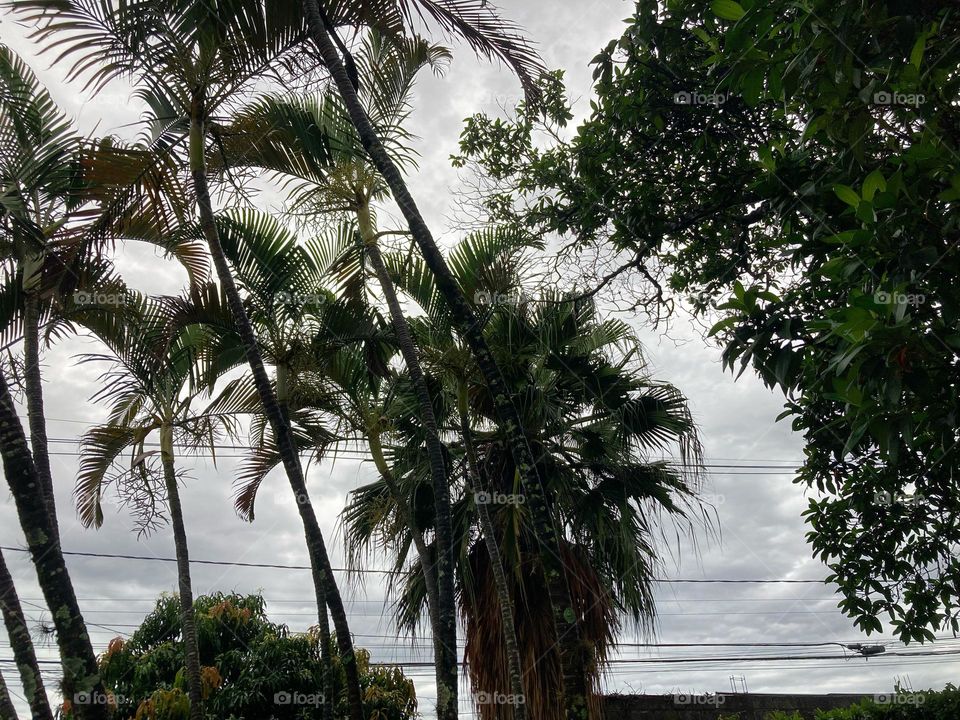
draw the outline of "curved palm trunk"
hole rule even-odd
[[[92,693],[102,697],[104,692],[96,660],[62,552],[51,527],[47,506],[40,489],[40,481],[4,375],[0,372],[0,455],[7,480],[38,576],[38,581],[53,620],[63,668],[62,691],[69,701],[78,693]],[[74,709],[78,720],[108,720],[106,703],[76,704]]]
[[[544,488],[518,414],[498,366],[489,349],[475,314],[464,296],[423,219],[398,169],[389,157],[362,106],[322,18],[317,0],[303,0],[310,33],[342,97],[362,143],[376,167],[386,181],[435,280],[438,288],[450,308],[458,332],[466,341],[480,369],[494,404],[499,426],[506,431],[511,453],[522,480],[537,539],[541,548],[540,556],[549,590],[553,618],[563,670],[563,698],[568,720],[584,720],[587,716],[587,652],[580,639],[578,622],[560,553],[559,533],[547,505]]]
[[[53,720],[53,716],[47,697],[39,666],[25,618],[12,578],[1,551],[0,554],[0,608],[10,641],[13,655],[20,674],[25,697],[29,705],[33,720]],[[0,700],[0,714],[4,710]]]
[[[45,420],[39,348],[40,300],[37,293],[28,291],[25,298],[24,311],[24,350],[26,402],[32,452],[42,491],[47,504],[52,528],[58,541],[59,534]]]
[[[379,433],[373,429],[367,432],[368,445],[379,473],[399,506],[404,522],[410,530],[417,553],[426,588],[428,609],[433,639],[436,679],[439,684],[443,676],[440,661],[443,655],[439,631],[440,626],[438,589],[432,559],[422,533],[416,525],[413,513],[408,501],[403,495],[385,459]]]
[[[203,704],[200,661],[194,610],[188,546],[179,493],[174,461],[172,428],[168,425],[161,428],[160,435],[160,450],[165,484],[167,492],[175,545],[185,663],[187,676],[188,694],[190,701],[190,720],[203,720],[202,704]]]
[[[321,659],[323,675],[323,687],[322,716],[323,720],[333,720],[334,703],[333,682],[333,663],[331,653],[331,639],[328,609],[325,602],[318,604],[318,629],[321,648]],[[290,371],[289,366],[281,362],[276,364],[276,392],[278,405],[285,420],[289,424],[289,395]],[[320,597],[326,597],[326,590],[325,586],[319,594]]]
[[[5,681],[0,673],[0,720],[18,720],[16,709],[13,704]]]
[[[416,393],[424,427],[435,502],[437,551],[436,574],[437,592],[436,625],[433,630],[435,640],[437,685],[437,708],[439,720],[452,720],[458,717],[457,685],[456,602],[454,583],[454,566],[450,496],[444,457],[430,394],[408,323],[405,318],[393,283],[385,265],[373,230],[369,206],[362,202],[357,213],[361,235],[368,255],[384,295],[401,351]]]
[[[489,557],[491,570],[499,603],[504,646],[506,652],[511,691],[516,700],[510,707],[513,713],[513,720],[526,720],[526,707],[521,658],[517,636],[513,605],[496,534],[488,503],[477,502],[476,505],[485,547]],[[471,481],[471,488],[475,493],[483,491],[484,487],[475,450],[467,410],[462,395],[459,407],[461,430]]]
[[[202,96],[195,99],[191,109],[190,148],[191,170],[201,226],[221,285],[227,298],[252,374],[258,395],[277,442],[277,447],[303,523],[318,606],[318,614],[322,615],[324,601],[329,608],[336,632],[339,655],[344,668],[351,720],[364,720],[359,675],[346,613],[332,570],[322,533],[307,492],[306,484],[290,427],[279,407],[264,366],[261,352],[219,239],[208,188],[204,154],[204,106]]]

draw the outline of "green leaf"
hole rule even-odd
[[[861,198],[852,188],[846,185],[838,184],[834,184],[833,189],[838,198],[847,204],[855,208],[859,207]]]
[[[745,74],[741,80],[741,89],[744,100],[748,106],[753,107],[758,104],[763,94],[765,74],[763,67],[754,67]]]
[[[732,0],[714,0],[711,4],[711,8],[715,15],[722,19],[735,22],[742,18],[745,14],[745,10],[739,3]]]
[[[868,201],[872,201],[875,194],[878,190],[882,191],[886,191],[886,181],[879,170],[873,170],[863,182],[862,191],[863,198]]]
[[[928,36],[928,32],[923,32],[918,37],[910,53],[910,63],[918,70],[919,70],[925,50],[926,42]]]
[[[728,317],[714,324],[710,329],[708,333],[708,337],[712,337],[721,331],[734,326],[737,322],[737,318],[732,316],[733,317]]]
[[[872,202],[865,200],[857,207],[857,217],[866,223],[872,223],[876,222],[876,216]]]

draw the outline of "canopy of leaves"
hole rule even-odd
[[[194,603],[205,700],[204,711],[211,720],[226,718],[272,718],[283,720],[321,718],[323,678],[319,637],[316,632],[292,633],[285,625],[269,622],[261,595],[215,594],[196,598]],[[129,639],[114,639],[99,661],[105,684],[114,697],[115,719],[151,717],[157,720],[180,720],[188,717],[185,706],[174,701],[186,690],[179,601],[176,596],[163,596]],[[371,666],[367,651],[357,650],[365,707],[371,716],[385,720],[404,720],[415,716],[417,704],[413,683],[397,668]],[[342,666],[334,648],[335,717],[346,717],[346,696]]]
[[[805,460],[797,481],[817,491],[806,513],[813,552],[827,563],[845,598],[840,606],[867,632],[880,630],[883,615],[903,640],[930,638],[935,629],[959,627],[960,569],[958,391],[958,201],[960,197],[959,15],[956,4],[936,1],[855,3],[773,1],[659,3],[642,0],[622,37],[611,42],[595,60],[596,93],[591,114],[570,143],[536,144],[535,130],[563,123],[570,113],[559,99],[543,119],[522,111],[514,122],[471,117],[463,136],[461,163],[476,163],[497,185],[487,204],[493,213],[541,232],[571,233],[578,247],[610,247],[629,258],[619,271],[637,270],[659,285],[691,297],[696,310],[718,319],[711,332],[723,345],[726,366],[752,369],[787,395],[786,415],[806,440]]]

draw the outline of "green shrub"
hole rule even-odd
[[[267,720],[318,720],[322,717],[323,675],[320,640],[316,632],[294,633],[267,618],[263,597],[219,594],[198,597],[194,602],[206,720]],[[115,639],[99,659],[100,671],[112,703],[112,720],[186,720],[189,710],[180,627],[179,598],[165,595],[129,639]],[[365,705],[370,717],[380,720],[409,720],[417,716],[417,703],[413,683],[397,668],[371,666],[369,653],[357,647],[355,653]],[[332,642],[334,718],[347,716],[345,674],[336,646]],[[72,707],[64,707],[63,720],[70,720]]]
[[[949,683],[942,691],[905,692],[901,691],[875,696],[873,700],[868,699],[846,708],[817,712],[816,720],[960,720],[960,689]]]

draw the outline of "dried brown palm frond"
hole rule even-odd
[[[469,669],[474,704],[481,720],[510,720],[514,717],[510,681],[498,598],[488,555],[482,542],[477,542],[471,551],[469,561],[473,586],[468,588],[461,587],[461,612],[466,628],[464,657]],[[563,718],[563,705],[556,689],[561,686],[562,670],[549,610],[549,597],[540,562],[535,553],[524,551],[520,565],[512,567],[507,579],[511,586],[523,674],[524,702],[528,718],[551,720]],[[603,666],[620,625],[621,612],[612,596],[585,556],[569,543],[561,545],[564,565],[570,569],[570,589],[582,634],[581,647],[590,683],[587,697],[590,718],[600,718],[602,713],[601,677]]]

